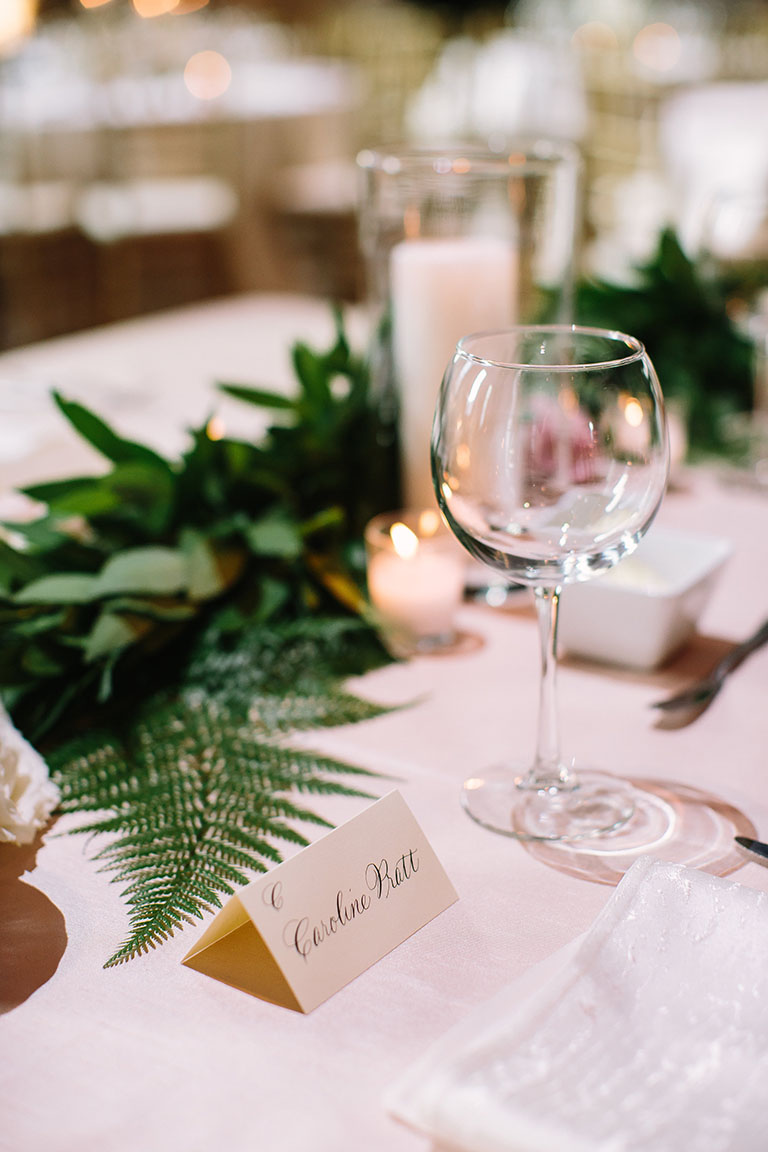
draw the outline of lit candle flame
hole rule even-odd
[[[401,522],[396,522],[390,529],[390,534],[395,552],[403,559],[408,559],[414,556],[418,549],[419,543],[417,535],[406,525]]]
[[[212,441],[216,441],[220,440],[224,437],[226,430],[224,422],[219,416],[212,416],[206,426],[206,436]]]

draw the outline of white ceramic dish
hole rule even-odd
[[[566,586],[561,599],[559,633],[560,651],[605,662],[643,670],[655,669],[674,655],[692,637],[719,573],[732,551],[731,543],[725,538],[687,533],[654,526],[633,553],[608,572],[585,582]]]

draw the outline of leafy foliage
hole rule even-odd
[[[64,716],[118,699],[128,708],[164,673],[173,678],[180,647],[204,625],[213,607],[227,602],[229,628],[300,618],[310,613],[365,612],[354,555],[361,522],[389,497],[371,468],[376,459],[376,418],[365,362],[351,352],[338,314],[336,339],[328,352],[316,352],[300,342],[292,351],[299,386],[295,398],[234,384],[221,386],[231,394],[281,413],[282,421],[270,428],[261,443],[211,439],[207,425],[191,433],[191,446],[179,461],[169,461],[149,447],[123,439],[94,413],[58,394],[54,397],[63,416],[109,463],[103,475],[69,478],[26,488],[26,494],[44,505],[44,513],[0,541],[0,693],[18,725],[35,742],[52,735]]]
[[[289,744],[290,734],[324,726],[355,722],[378,716],[385,710],[343,691],[339,675],[365,671],[383,662],[384,654],[364,624],[351,620],[303,620],[286,626],[249,628],[234,638],[214,622],[198,640],[178,687],[150,695],[134,713],[103,729],[74,737],[54,750],[50,758],[53,775],[62,790],[61,810],[99,813],[77,831],[110,836],[95,856],[123,887],[131,922],[131,934],[106,962],[107,967],[123,962],[162,942],[178,928],[220,905],[221,897],[282,858],[277,843],[304,845],[308,840],[293,824],[329,825],[297,800],[296,794],[365,796],[356,779],[365,773],[347,764]]]
[[[729,446],[725,424],[730,415],[751,409],[753,395],[751,352],[749,341],[738,332],[727,313],[731,286],[718,277],[704,276],[682,250],[673,232],[663,231],[656,254],[650,262],[637,270],[637,281],[629,286],[618,286],[599,281],[584,281],[577,286],[576,317],[579,322],[604,326],[629,332],[644,343],[657,371],[665,396],[680,398],[687,415],[689,440],[693,454],[727,453]]]
[[[370,719],[383,710],[343,690],[344,679],[390,660],[370,623],[355,554],[362,522],[391,497],[373,464],[383,459],[366,364],[350,352],[338,313],[335,343],[326,353],[295,345],[296,397],[234,384],[221,385],[230,394],[280,414],[259,444],[211,437],[208,425],[191,432],[191,446],[178,462],[167,460],[148,446],[126,440],[86,407],[55,394],[61,415],[107,460],[106,473],[31,486],[26,492],[44,511],[29,523],[8,525],[0,538],[0,693],[19,728],[44,751],[62,794],[61,811],[91,814],[79,831],[109,838],[96,857],[123,887],[132,931],[106,964],[119,963],[153,947],[181,926],[220,904],[222,896],[281,858],[279,843],[306,844],[296,824],[328,824],[298,799],[307,794],[361,795],[361,769],[292,745],[291,736],[309,729]]]
[[[287,423],[274,423],[262,447],[261,464],[281,490],[298,520],[304,520],[324,509],[343,520],[349,539],[359,538],[367,521],[379,511],[398,506],[397,475],[393,429],[384,422],[372,392],[368,361],[351,352],[339,322],[336,343],[327,352],[318,354],[301,341],[292,348],[293,369],[300,386],[297,396],[289,398],[264,389],[222,381],[219,386],[225,392],[242,401],[269,408],[292,417]]]

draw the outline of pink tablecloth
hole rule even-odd
[[[442,1033],[512,980],[586,930],[612,893],[610,868],[586,874],[565,857],[494,836],[469,821],[459,805],[460,783],[469,772],[511,751],[527,752],[533,744],[538,646],[533,615],[524,597],[502,611],[470,605],[462,609],[461,626],[482,641],[465,654],[419,659],[369,675],[358,690],[381,702],[419,704],[357,726],[304,736],[310,745],[399,778],[399,787],[460,894],[458,902],[307,1017],[272,1006],[180,965],[181,958],[203,929],[191,926],[160,949],[114,970],[101,969],[128,927],[118,888],[91,863],[84,839],[58,836],[75,822],[62,819],[32,851],[0,846],[0,957],[13,974],[0,993],[6,1009],[0,1020],[0,1148],[13,1152],[133,1152],[141,1148],[188,1152],[228,1149],[232,1152],[426,1152],[426,1141],[390,1118],[380,1102],[383,1090]],[[713,473],[695,472],[665,499],[661,523],[729,536],[735,549],[701,621],[700,634],[667,668],[640,674],[566,659],[560,673],[563,742],[577,758],[620,773],[672,782],[695,798],[702,792],[716,797],[711,833],[728,839],[712,853],[711,870],[735,867],[728,821],[736,812],[768,837],[766,762],[768,648],[754,655],[706,714],[690,727],[670,732],[657,727],[649,703],[706,666],[725,641],[738,640],[768,615],[768,500],[757,494],[724,486]],[[331,328],[325,309],[315,302],[248,297],[74,337],[0,357],[0,381],[55,382],[110,399],[127,432],[143,418],[130,396],[134,373],[151,403],[168,416],[185,396],[185,416],[193,423],[208,407],[207,383],[217,375],[289,385],[285,341]],[[48,419],[44,436],[23,455],[6,454],[5,481],[51,471],[75,451]],[[768,889],[768,872],[747,862],[734,873],[746,886]],[[338,800],[321,805],[331,820],[343,820],[361,809],[358,802]]]

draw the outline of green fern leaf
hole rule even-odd
[[[343,676],[385,661],[371,645],[370,633],[356,621],[312,619],[273,629],[245,630],[234,641],[213,627],[199,641],[177,691],[157,693],[112,729],[80,735],[55,749],[49,757],[52,773],[62,792],[61,811],[96,814],[75,831],[107,839],[93,856],[120,886],[128,911],[131,932],[104,965],[109,968],[143,954],[218,907],[235,889],[282,860],[281,843],[303,848],[309,842],[297,824],[328,828],[329,822],[298,799],[303,796],[371,796],[358,785],[371,772],[291,743],[291,734],[331,725],[354,723],[381,715],[386,709],[352,695],[343,686]]]

